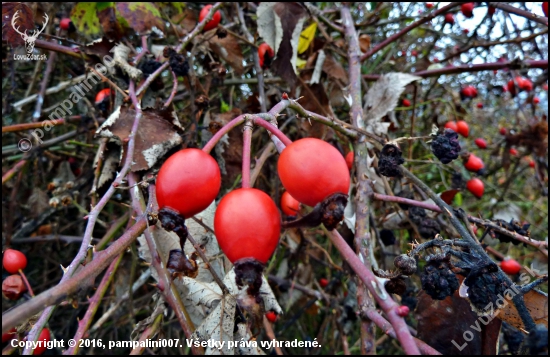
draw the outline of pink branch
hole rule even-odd
[[[370,50],[361,57],[360,61],[362,62],[368,59],[381,50],[394,42],[405,35],[412,30],[440,15],[447,12],[451,9],[455,7],[459,6],[463,3],[455,2],[443,7],[440,9],[433,12],[429,13],[425,16],[419,20],[407,26],[397,33],[389,37],[385,40]]]
[[[202,150],[207,153],[210,153],[211,151],[222,137],[234,128],[244,123],[245,119],[245,115],[240,115],[229,122],[225,125],[217,132],[214,135],[207,143]]]
[[[292,144],[292,141],[282,132],[275,126],[274,125],[259,117],[255,116],[253,120],[254,124],[256,124],[266,129],[276,136],[285,146]]]
[[[168,107],[172,101],[177,91],[178,85],[178,81],[177,76],[172,70],[171,72],[173,76],[173,87],[169,97],[166,102],[165,101],[164,107]]]
[[[252,125],[245,124],[243,132],[243,154],[242,161],[243,159],[242,166],[242,188],[250,188],[250,177],[251,149],[252,129]]]
[[[548,26],[548,17],[541,17],[529,12],[512,6],[504,3],[496,2],[488,2],[489,5],[500,9],[513,14],[523,17],[540,24]]]
[[[346,261],[355,272],[371,293],[380,307],[383,309],[395,331],[397,337],[406,354],[419,355],[420,353],[404,319],[397,314],[398,304],[394,302],[390,295],[386,292],[382,283],[378,281],[376,277],[361,261],[347,243],[341,236],[336,229],[329,231],[329,237],[334,245],[340,252]]]
[[[513,61],[478,64],[474,65],[464,65],[448,67],[438,69],[421,71],[411,73],[417,76],[425,78],[430,77],[439,76],[447,74],[456,74],[468,72],[473,72],[493,70],[497,70],[506,68],[513,69],[531,68],[548,69],[548,60],[526,60],[522,62]],[[379,79],[381,75],[363,75],[363,78],[368,81],[375,81]]]
[[[2,176],[2,185],[3,185],[8,181],[14,177],[26,164],[28,161],[25,159],[23,159],[18,162]]]

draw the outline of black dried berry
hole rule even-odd
[[[413,287],[408,287],[405,292],[402,296],[401,304],[406,306],[409,307],[410,311],[414,311],[418,303],[417,294]]]
[[[528,336],[527,336],[525,341],[525,345],[530,355],[540,355],[538,354],[547,355],[548,353],[548,329],[543,324],[537,324],[534,330],[530,331]]]
[[[510,296],[516,294],[512,289],[508,290],[510,287],[506,281],[500,277],[496,264],[492,263],[491,264],[473,269],[469,273],[463,283],[468,287],[468,297],[472,305],[480,312],[484,313],[494,311],[500,307],[498,306],[505,303]]]
[[[458,158],[461,148],[458,139],[458,134],[453,130],[449,129],[445,129],[442,134],[437,135],[431,142],[431,149],[434,154],[443,164],[447,164],[454,160]]]
[[[459,282],[456,276],[451,270],[448,262],[439,260],[433,260],[427,264],[421,277],[422,289],[435,300],[444,300],[447,296],[452,296],[459,286]]]
[[[185,56],[176,52],[173,48],[166,46],[163,52],[163,55],[165,58],[169,58],[169,64],[172,71],[178,76],[187,76],[189,69],[189,65],[187,60]]]
[[[404,278],[400,277],[396,277],[391,279],[386,282],[384,286],[387,292],[391,294],[395,294],[400,295],[404,294],[406,290],[406,284]]]
[[[397,256],[394,260],[394,266],[399,269],[400,272],[404,275],[409,275],[409,276],[417,272],[417,264],[416,260],[412,257],[411,257],[406,254],[402,254]]]
[[[510,231],[512,231],[524,236],[530,237],[530,231],[529,229],[531,224],[527,223],[523,225],[517,221],[513,220],[513,219],[509,222],[499,219],[495,219],[497,220],[493,220],[497,225]],[[520,244],[520,241],[513,238],[507,235],[499,233],[499,232],[492,230],[490,234],[494,238],[504,243],[511,243],[515,245]]]
[[[218,27],[216,33],[217,37],[220,39],[226,38],[228,33],[226,29],[222,27]]]
[[[461,173],[459,172],[454,172],[451,179],[451,188],[454,189],[464,189],[465,187],[465,182]]]
[[[400,176],[400,172],[399,165],[403,164],[405,161],[402,157],[402,152],[396,145],[386,144],[383,148],[381,152],[380,157],[378,164],[378,168],[381,175],[388,177],[396,177]]]
[[[428,239],[431,239],[441,232],[441,227],[439,223],[434,219],[429,218],[425,218],[421,223],[417,225],[421,237]]]
[[[386,229],[382,229],[380,232],[380,237],[384,245],[387,246],[395,244],[396,240],[396,238],[393,232],[393,231]]]
[[[408,213],[410,219],[416,224],[419,224],[427,215],[425,209],[415,206],[411,206]]]
[[[156,70],[162,66],[162,63],[152,59],[148,59],[139,63],[138,68],[139,69],[143,72],[145,78],[146,78],[151,74],[155,72]]]

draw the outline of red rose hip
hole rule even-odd
[[[280,204],[282,209],[283,213],[289,216],[296,216],[299,210],[300,202],[293,198],[289,193],[285,191],[282,196]]]
[[[468,181],[466,186],[467,188],[475,197],[480,198],[483,196],[484,190],[484,183],[478,178],[474,178]]]
[[[272,311],[270,311],[265,314],[265,315],[269,322],[275,323],[276,322],[278,317],[276,313]]]
[[[457,122],[457,132],[461,135],[466,138],[468,138],[469,134],[469,126],[467,122],[463,120],[461,120]]]
[[[25,255],[21,252],[17,250],[12,249],[8,249],[4,251],[3,260],[3,265],[5,270],[12,274],[16,274],[20,270],[24,270],[27,265],[27,259]]]
[[[521,264],[519,264],[516,260],[512,259],[504,259],[500,264],[501,270],[507,274],[514,275],[520,272],[522,268]]]
[[[275,54],[274,53],[273,49],[266,43],[262,43],[258,48],[259,61],[260,67],[264,69],[270,66],[272,60]]]
[[[456,132],[458,132],[458,127],[456,121],[450,121],[446,123],[444,127],[448,129],[450,129]]]
[[[337,149],[322,140],[314,138],[306,138],[295,141],[284,149],[278,160],[278,173],[284,188],[298,201],[309,206],[314,206],[332,194],[339,193],[347,195],[350,184],[350,174],[345,159]]]
[[[351,170],[353,166],[354,160],[354,153],[355,152],[351,151],[346,154],[345,159],[348,169]]]
[[[474,154],[470,154],[469,158],[468,159],[464,164],[465,168],[469,171],[473,172],[477,172],[482,169],[484,168],[484,164],[482,160]]]
[[[204,28],[204,31],[208,31],[217,27],[221,20],[221,15],[220,11],[216,11],[213,16],[211,20],[207,23],[206,24]],[[201,10],[199,16],[199,22],[201,22],[207,15],[212,7],[212,5],[205,5]]]
[[[180,151],[170,156],[162,166],[158,174],[156,191],[159,208],[170,208],[186,218],[189,218],[202,211],[209,206],[216,197],[219,191],[221,184],[221,178],[219,166],[215,160],[210,155],[199,149],[189,148]]]
[[[264,192],[253,188],[242,188],[233,191],[224,196],[217,207],[214,219],[214,231],[220,247],[230,261],[234,263],[243,258],[253,258],[263,264],[267,262],[277,247],[279,240],[281,221],[279,212],[273,200]]]

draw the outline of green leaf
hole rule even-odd
[[[96,12],[97,10],[97,4],[105,4],[107,3],[84,2],[78,2],[75,6],[71,12],[70,17],[74,25],[79,33],[89,37],[96,37],[102,34],[102,30],[99,19]]]
[[[229,112],[231,109],[231,108],[228,103],[227,103],[221,99],[221,105],[220,112],[223,113]]]
[[[128,25],[139,35],[143,35],[148,33],[155,27],[164,32],[164,23],[162,20],[160,12],[153,3],[147,2],[139,2],[135,3],[129,2],[117,2],[116,4],[117,14],[126,20]]]
[[[462,206],[463,202],[463,197],[462,192],[461,194],[460,192],[456,194],[454,198],[454,201],[457,206]]]

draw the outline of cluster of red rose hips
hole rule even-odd
[[[28,291],[33,295],[32,290],[23,272],[27,265],[27,258],[22,252],[12,249],[7,249],[4,253],[2,262],[5,270],[12,275],[8,276],[2,283],[2,292],[4,297],[11,300],[16,300],[20,298],[22,294]],[[16,328],[14,327],[2,335],[2,344],[18,337]],[[50,340],[50,329],[44,328],[41,332],[37,340],[47,342]],[[47,348],[43,345],[36,347],[33,351],[33,355],[39,355],[45,352]]]

